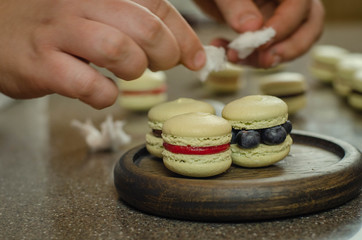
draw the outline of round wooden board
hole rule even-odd
[[[302,215],[332,208],[340,205],[357,196],[360,192],[362,184],[362,160],[361,153],[353,146],[343,141],[333,138],[301,131],[293,131],[291,135],[294,141],[289,155],[283,160],[272,166],[261,168],[244,168],[233,165],[228,171],[218,176],[200,179],[184,177],[173,173],[164,167],[161,159],[151,156],[143,145],[126,152],[114,168],[114,180],[120,199],[132,206],[147,213],[171,218],[207,221],[232,221],[261,220]]]

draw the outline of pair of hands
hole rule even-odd
[[[205,63],[205,55],[202,44],[195,33],[173,6],[164,0],[29,0],[2,0],[0,4],[0,27],[2,31],[0,39],[0,91],[14,98],[33,98],[55,93],[80,100],[98,109],[113,105],[118,95],[118,89],[114,82],[108,79],[89,66],[89,62],[108,69],[121,78],[129,80],[139,77],[147,67],[153,70],[166,70],[180,63],[192,70],[199,70]],[[194,0],[205,12],[217,19],[225,21],[238,32],[259,29],[264,26],[271,26],[276,30],[277,34],[273,42],[248,58],[243,62],[255,66],[268,67],[275,64],[277,55],[278,62],[290,60],[304,53],[318,37],[322,28],[323,8],[319,0],[252,1],[248,0]],[[234,51],[228,51],[229,61],[239,62]],[[223,39],[216,39],[214,45],[224,46],[228,42]]]

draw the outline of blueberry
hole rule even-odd
[[[260,134],[259,132],[254,130],[250,130],[246,131],[247,130],[242,130],[237,134],[236,139],[236,143],[237,143],[239,147],[247,149],[256,147],[259,145],[260,141]]]
[[[236,135],[239,134],[237,133],[241,131],[237,129],[235,129],[233,127],[232,131],[232,135],[231,144],[236,144]]]
[[[286,130],[287,134],[290,134],[292,130],[292,124],[290,120],[287,120],[284,124],[280,125]]]
[[[267,145],[274,145],[282,143],[286,139],[287,133],[285,129],[282,126],[278,125],[280,126],[270,127],[272,128],[263,129],[261,134],[262,142]]]

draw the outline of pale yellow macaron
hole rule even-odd
[[[260,89],[262,93],[266,95],[270,95],[278,97],[284,101],[288,106],[288,114],[294,114],[306,106],[307,102],[306,94],[307,88],[307,84],[304,75],[300,73],[294,72],[279,72],[281,73],[270,74],[260,78]]]
[[[362,54],[358,53],[350,53],[352,54],[348,54],[341,58],[337,65],[337,75],[333,83],[334,89],[335,89],[337,94],[344,97],[348,96],[351,90],[351,86],[354,76],[357,71],[362,69]]]
[[[208,177],[220,174],[226,171],[232,164],[230,148],[231,132],[231,125],[227,120],[215,115],[207,113],[194,112],[175,116],[165,121],[162,131],[162,137],[164,141],[163,161],[165,166],[170,170],[181,175],[192,177]]]
[[[288,108],[285,102],[279,98],[267,95],[251,95],[233,101],[226,105],[223,110],[222,115],[225,119],[229,121],[232,126],[233,137],[231,143],[232,159],[234,164],[244,167],[262,167],[271,165],[283,159],[288,155],[292,143],[292,139],[289,135],[292,129],[292,125],[288,118]]]
[[[181,114],[192,112],[203,112],[213,114],[215,114],[215,110],[213,106],[206,102],[193,99],[189,98],[180,98],[175,100],[159,104],[151,108],[148,113],[148,124],[152,131],[146,134],[146,147],[149,152],[153,155],[157,157],[162,157],[163,145],[163,141],[161,136],[163,124],[166,120],[174,116]]]
[[[318,45],[313,48],[311,53],[312,63],[310,67],[310,72],[314,77],[318,79],[322,82],[328,83],[332,83],[332,82],[336,75],[336,65],[339,61],[344,55],[348,54],[347,50],[341,47],[333,45]]]
[[[209,74],[204,83],[205,87],[212,92],[217,93],[232,93],[237,91],[241,88],[242,84],[242,80],[243,68],[240,66],[229,63],[227,63],[225,69],[218,71],[214,71]]]
[[[255,73],[264,75],[265,74],[271,74],[279,72],[284,70],[286,65],[284,64],[278,64],[269,68],[251,68],[251,70]]]
[[[118,80],[118,84],[120,91],[120,99],[119,97],[120,104],[123,108],[136,111],[147,111],[152,107],[158,104],[167,100],[167,94],[166,75],[163,71],[153,72],[147,69],[142,76],[135,80],[127,81],[120,79]]]
[[[362,110],[362,69],[355,73],[351,83],[351,89],[352,89],[349,95],[348,96],[348,103],[354,108],[358,110]]]

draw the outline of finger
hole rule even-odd
[[[91,0],[86,3],[84,9],[85,18],[100,22],[114,27],[134,40],[147,54],[150,68],[156,70],[167,69],[176,65],[180,59],[180,51],[176,39],[164,23],[155,15],[145,8],[131,1],[107,0],[100,1],[96,0]]]
[[[224,17],[226,22],[236,31],[241,33],[247,31],[253,31],[257,30],[261,28],[263,24],[263,18],[259,10],[252,0],[215,0],[221,12]]]
[[[227,49],[228,45],[230,42],[229,40],[222,38],[217,38],[213,39],[210,43],[210,45],[212,45],[218,47],[222,47],[226,49]]]
[[[215,38],[209,43],[212,45],[218,47],[224,47],[222,48],[226,49],[226,53],[228,61],[235,63],[239,61],[238,53],[236,50],[228,48],[228,46],[230,42],[229,40],[221,38]]]
[[[97,109],[101,109],[112,105],[116,101],[118,94],[118,89],[115,83],[98,72],[87,64],[78,59],[74,58],[74,57],[62,52],[53,51],[46,56],[43,62],[44,67],[42,68],[40,76],[42,76],[41,83],[42,81],[42,88],[65,96],[78,99],[92,106]]]
[[[266,21],[271,18],[274,14],[275,10],[279,5],[282,0],[271,1],[265,0],[254,0],[254,2],[258,7],[263,16],[264,20],[265,21]]]
[[[265,24],[266,27],[272,27],[276,31],[276,35],[271,42],[277,42],[286,38],[292,34],[296,29],[298,29],[305,19],[308,17],[311,5],[309,0],[284,0],[275,10],[274,14],[272,16]]]
[[[264,67],[269,67],[285,61],[289,61],[294,59],[308,51],[315,41],[316,42],[322,33],[324,16],[324,10],[321,2],[317,0],[313,0],[311,10],[309,16],[307,20],[304,24],[300,26],[298,30],[288,38],[283,41],[272,46],[265,51],[262,52],[260,56],[260,64]]]
[[[198,70],[205,64],[206,58],[201,41],[199,39],[196,34],[193,30],[185,20],[173,6],[166,1],[162,0],[155,0],[151,1],[147,0],[135,0],[133,1],[149,9],[153,13],[161,19],[166,25],[175,37],[178,44],[180,48],[181,54],[181,61],[184,65],[192,70]]]
[[[67,18],[61,23],[64,25],[57,28],[58,34],[52,34],[59,37],[55,38],[56,44],[60,50],[87,60],[101,67],[107,68],[109,70],[119,77],[126,80],[134,79],[142,75],[148,64],[147,57],[144,52],[132,39],[115,28],[101,23],[81,18],[76,17],[72,18]],[[67,40],[72,38],[72,41]]]

